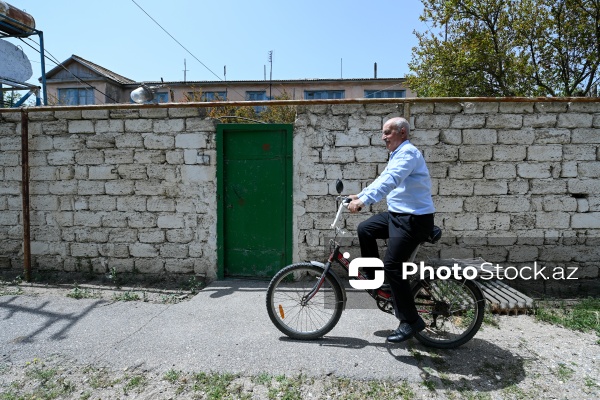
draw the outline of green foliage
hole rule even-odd
[[[539,320],[563,326],[570,329],[582,331],[594,331],[600,336],[600,298],[588,298],[582,300],[575,305],[571,307],[562,304],[557,307],[540,307],[535,310],[535,317]]]
[[[224,398],[228,392],[228,386],[235,378],[234,374],[224,373],[206,373],[202,372],[194,375],[193,391],[201,391],[205,392],[208,399],[215,400]]]
[[[292,105],[272,105],[266,106],[259,112],[256,111],[254,106],[234,106],[224,102],[223,105],[209,108],[208,117],[218,119],[222,123],[294,123],[296,116],[296,107]],[[290,100],[291,98],[287,91],[282,94],[274,97],[274,100]]]
[[[123,390],[124,394],[128,395],[130,391],[135,390],[139,390],[144,386],[147,381],[147,377],[140,375],[135,375],[127,380],[127,383],[124,385]]]
[[[415,33],[419,43],[413,50],[410,66],[412,73],[408,78],[408,85],[422,97],[442,96],[579,96],[593,93],[599,78],[600,52],[600,3],[583,0],[423,0],[424,12],[420,19],[427,22],[431,30]]]
[[[170,369],[170,370],[166,372],[163,378],[164,379],[171,383],[174,383],[178,381],[181,376],[181,372],[173,369]]]
[[[93,292],[85,288],[81,288],[77,285],[75,285],[75,286],[71,291],[66,294],[66,296],[71,298],[78,299],[90,298],[97,297]]]
[[[130,291],[126,291],[120,294],[116,294],[113,296],[113,300],[118,301],[136,301],[140,300],[140,295],[135,292]]]
[[[17,103],[21,98],[22,97],[20,93],[13,91],[9,91],[5,92],[2,92],[2,101],[0,105],[0,108],[4,107],[7,108],[13,107],[13,105]]]
[[[294,123],[296,116],[296,107],[291,105],[275,105],[273,106],[267,106],[266,109],[259,114],[259,118],[264,122],[271,123]],[[274,100],[289,100],[291,99],[290,95],[286,92],[278,96],[275,96]]]

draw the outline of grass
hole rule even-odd
[[[567,306],[564,302],[554,307],[538,307],[535,311],[535,315],[536,319],[565,327],[571,329],[586,332],[594,331],[600,337],[600,298],[587,298],[578,302],[572,306]],[[599,338],[598,344],[600,344]]]
[[[72,394],[76,389],[75,385],[63,376],[62,376],[57,368],[48,366],[36,358],[32,362],[26,363],[25,370],[25,381],[13,381],[6,391],[0,391],[0,399],[4,400],[39,399],[48,400],[65,398]],[[25,389],[26,383],[28,384],[28,390]]]
[[[88,289],[84,288],[82,289],[77,285],[75,285],[75,286],[72,290],[68,292],[66,296],[74,299],[78,299],[93,298],[98,296],[93,292]]]
[[[302,379],[302,375],[296,378],[290,377],[286,377],[284,374],[279,376],[275,377],[275,383],[270,385],[268,392],[269,399],[301,400],[302,400],[302,396],[300,390]]]
[[[235,378],[234,374],[226,373],[208,373],[202,372],[194,375],[192,389],[195,391],[201,391],[205,393],[208,399],[215,400],[224,398],[228,393],[228,386]]]
[[[575,371],[562,363],[560,363],[554,373],[560,380],[564,382],[568,380],[573,376],[574,372]]]
[[[205,283],[199,280],[194,276],[184,282],[183,286],[184,290],[188,291],[192,294],[196,294],[203,288],[204,284]]]
[[[171,369],[172,370],[167,371],[163,377],[163,379],[173,384],[179,380],[181,376],[181,373],[182,372]]]
[[[131,291],[125,291],[125,292],[113,295],[113,300],[118,301],[138,301],[141,299],[138,293]]]
[[[21,282],[20,276],[9,282],[8,282],[0,278],[0,296],[11,295],[19,295],[23,294],[23,290],[20,286]]]
[[[96,398],[100,392],[104,398],[149,398],[159,393],[166,398],[199,398],[212,400],[261,398],[291,400],[311,398],[360,399],[397,399],[436,398],[486,400],[494,398],[527,399],[541,398],[539,391],[521,388],[518,381],[506,380],[493,391],[489,391],[463,377],[453,383],[445,373],[439,373],[440,382],[433,377],[431,367],[423,368],[427,374],[420,383],[401,380],[373,379],[369,380],[352,379],[333,376],[309,377],[303,374],[295,375],[273,375],[265,372],[255,375],[241,375],[224,372],[186,372],[173,368],[159,375],[138,370],[116,370],[94,366],[81,366],[58,360],[48,363],[35,359],[24,366],[15,366],[0,369],[0,400],[18,400],[39,399],[46,400],[67,398],[86,399]],[[590,375],[577,380],[570,364],[561,364],[552,370],[553,380],[573,384],[578,383],[585,393],[597,394],[598,383]],[[491,375],[499,369],[512,369],[511,365],[488,362],[481,365],[481,376]]]
[[[131,377],[126,377],[125,382],[126,380],[126,383],[123,388],[123,392],[127,395],[130,391],[137,390],[139,391],[144,386],[147,381],[147,377],[140,375],[135,375]]]
[[[344,378],[334,378],[329,381],[325,388],[324,398],[346,399],[365,399],[369,398],[380,399],[400,399],[407,400],[414,399],[416,396],[410,384],[406,381],[372,380],[367,381]]]
[[[591,389],[593,388],[600,387],[596,381],[588,376],[584,378],[584,383],[586,387]]]

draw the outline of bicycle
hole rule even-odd
[[[350,262],[344,255],[336,238],[343,232],[337,225],[343,209],[351,200],[340,195],[343,190],[343,184],[339,179],[336,185],[338,195],[335,200],[340,202],[336,215],[331,227],[335,232],[334,238],[330,240],[329,256],[325,264],[317,261],[303,262],[289,265],[280,270],[271,280],[267,290],[266,301],[268,315],[275,326],[283,333],[293,339],[307,340],[321,338],[333,329],[339,320],[346,304],[346,292],[341,280],[331,267],[335,261],[348,272]],[[413,336],[425,346],[445,349],[458,347],[469,341],[478,331],[482,323],[485,310],[485,299],[479,286],[471,280],[451,278],[447,279],[412,279],[411,286],[418,312],[426,324],[426,328]],[[377,290],[366,290],[376,302],[379,309],[390,314],[394,314],[391,292],[383,286]],[[442,236],[441,228],[435,227],[427,242],[436,243]],[[421,244],[412,253],[410,262],[413,262]],[[367,279],[363,273],[359,271],[358,279]]]

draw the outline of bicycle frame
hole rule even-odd
[[[343,254],[341,250],[341,246],[336,240],[338,234],[342,232],[342,231],[337,225],[343,209],[348,203],[348,197],[337,196],[336,201],[341,201],[337,212],[331,227],[335,230],[335,234],[334,238],[330,240],[330,253],[326,263],[325,264],[315,261],[311,261],[311,264],[325,268],[320,278],[311,291],[307,295],[303,297],[302,302],[304,304],[308,303],[320,289],[324,281],[327,274],[330,273],[333,262],[336,262],[349,272],[350,261]],[[408,261],[413,262],[420,247],[418,244]],[[357,278],[360,280],[368,280],[368,278],[359,270]],[[366,290],[367,293],[377,301],[377,297],[373,292]],[[344,294],[344,304],[345,302],[345,290],[343,285],[339,285],[342,287]],[[334,277],[339,280],[339,279],[334,273]]]
[[[331,267],[337,262],[346,272],[350,272],[350,257],[346,258],[338,240],[338,235],[344,232],[337,225],[344,207],[352,200],[346,197],[338,196],[336,200],[341,201],[331,227],[334,231],[334,236],[329,243],[328,256],[324,263],[316,261],[304,262],[288,265],[274,276],[267,290],[266,302],[268,315],[275,326],[286,335],[295,339],[317,339],[328,333],[337,323],[347,303],[346,286]],[[455,348],[467,342],[474,336],[481,325],[485,310],[485,298],[476,283],[463,279],[415,279],[410,280],[411,293],[414,298],[417,311],[425,322],[427,328],[415,334],[415,338],[427,346],[439,348]],[[395,315],[392,292],[387,284],[380,288],[366,291],[374,300],[379,310]],[[441,230],[435,226],[426,242],[435,243],[441,238]],[[360,270],[357,277],[358,280],[369,280],[367,273]],[[408,260],[413,263],[420,248],[419,243]],[[325,301],[324,295],[332,294],[335,302]],[[316,308],[323,301],[325,309],[318,312]],[[340,194],[343,189],[342,185],[336,184],[336,189]]]

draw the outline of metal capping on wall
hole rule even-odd
[[[496,102],[503,103],[518,102],[533,103],[566,102],[581,103],[600,102],[600,98],[586,97],[473,97],[421,97],[410,98],[366,99],[362,98],[350,99],[297,100],[238,101],[206,102],[193,102],[146,104],[117,103],[111,104],[66,106],[47,106],[25,107],[28,112],[61,111],[73,110],[132,109],[165,108],[204,108],[228,106],[263,106],[267,105],[278,106],[290,106],[340,104],[388,104],[392,103],[399,104],[432,103],[483,102]],[[17,111],[17,109],[0,109],[0,113]]]

